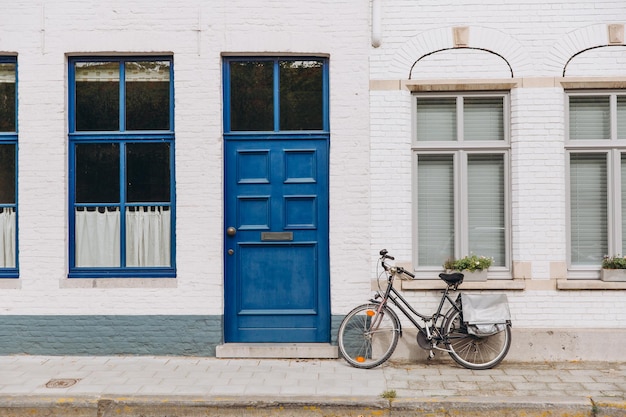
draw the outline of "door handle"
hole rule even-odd
[[[236,235],[236,228],[231,226],[227,228],[226,233],[228,236],[232,237]]]

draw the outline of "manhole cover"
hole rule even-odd
[[[76,384],[80,379],[52,379],[45,384],[46,388],[67,388],[72,386]]]

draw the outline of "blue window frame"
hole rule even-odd
[[[17,119],[17,57],[0,56],[0,278],[18,278],[17,211],[17,142],[18,138]]]
[[[175,208],[173,59],[166,56],[141,56],[137,57],[74,57],[69,59],[69,186],[70,278],[115,277],[175,277]]]
[[[329,133],[328,105],[328,58],[301,56],[299,57],[229,57],[224,59],[224,132],[231,135],[245,135],[249,132],[259,132],[275,134],[286,133],[291,134],[309,131]]]

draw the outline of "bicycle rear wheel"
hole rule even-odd
[[[397,345],[400,331],[400,324],[398,318],[389,308],[385,307],[378,313],[380,305],[371,303],[358,306],[346,315],[339,327],[338,336],[338,345],[341,356],[352,366],[365,369],[373,368],[383,363],[391,356]]]
[[[448,338],[448,342],[449,354],[457,363],[466,368],[475,370],[479,370],[492,368],[499,364],[507,354],[511,344],[511,330],[510,325],[506,325],[505,329],[498,333],[488,336],[484,336],[478,337],[468,333],[467,327],[462,321],[461,315],[459,311],[454,311],[448,318],[444,327],[444,331]]]

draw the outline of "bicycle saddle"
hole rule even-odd
[[[464,276],[462,273],[457,272],[455,273],[441,273],[440,272],[439,277],[449,285],[456,285],[460,284],[463,280]]]

